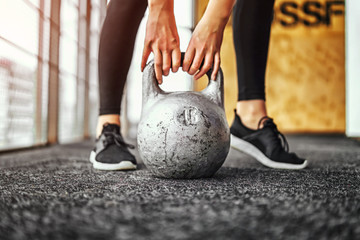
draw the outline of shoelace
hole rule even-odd
[[[103,141],[104,146],[106,147],[110,144],[115,143],[117,146],[122,147],[127,147],[131,149],[133,149],[136,147],[133,145],[129,144],[124,141],[121,135],[115,132],[104,132],[105,139]]]
[[[280,141],[280,144],[285,151],[288,152],[289,152],[289,146],[287,141],[284,135],[278,130],[276,125],[273,121],[273,119],[266,116],[260,119],[258,125],[258,130],[260,127],[261,123],[265,120],[263,128],[267,127],[269,128],[275,133],[276,139],[273,140],[277,141]]]

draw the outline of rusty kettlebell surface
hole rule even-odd
[[[152,61],[144,68],[143,79],[143,105],[141,118],[138,128],[137,142],[140,156],[147,167],[155,176],[167,178],[192,178],[211,177],[222,165],[226,158],[229,151],[230,143],[230,133],[228,124],[225,115],[223,101],[223,76],[221,68],[217,75],[216,81],[210,79],[208,86],[203,91],[199,92],[185,91],[187,92],[165,92],[159,88],[155,77],[154,62]]]

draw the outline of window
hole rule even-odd
[[[58,63],[59,71],[59,93],[58,136],[59,142],[68,142],[80,139],[89,134],[93,134],[94,124],[94,116],[96,117],[97,107],[88,107],[97,105],[97,50],[101,19],[106,8],[106,0],[62,0],[60,8],[60,27],[50,14],[54,8],[58,8],[57,1],[39,0],[0,0],[0,52],[0,150],[19,148],[44,144],[48,142],[48,108],[49,100],[55,96],[48,96],[49,90],[49,72],[57,68],[57,63],[49,63],[50,56],[56,56],[59,49]],[[50,36],[57,36],[58,29],[60,29],[60,37],[58,46],[50,50]]]

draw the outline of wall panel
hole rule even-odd
[[[290,1],[278,0],[275,5],[266,78],[266,84],[267,104],[269,115],[275,119],[280,129],[286,132],[345,132],[345,83],[344,54],[345,50],[344,41],[344,1],[326,0],[309,1],[297,0]],[[227,118],[231,124],[237,97],[237,83],[235,59],[232,38],[232,28],[230,20],[225,31],[221,54],[225,80],[225,101]],[[197,21],[205,10],[207,1],[200,1],[197,9]],[[203,88],[205,81],[196,84],[197,89]]]

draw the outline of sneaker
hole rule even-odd
[[[276,125],[270,117],[264,117],[259,121],[258,129],[254,130],[250,129],[243,125],[235,110],[235,119],[230,129],[231,135],[231,146],[235,149],[243,152],[253,157],[267,167],[281,169],[304,169],[307,165],[307,160],[300,158],[294,153],[289,152],[289,147],[285,137],[282,133],[279,132]],[[263,121],[263,128],[259,128]]]
[[[132,170],[136,169],[136,160],[133,154],[129,152],[128,148],[132,149],[136,148],[134,146],[126,143],[121,135],[119,126],[115,124],[110,124],[106,123],[103,128],[102,132],[100,136],[96,141],[95,147],[90,155],[90,161],[95,169],[104,170]]]

